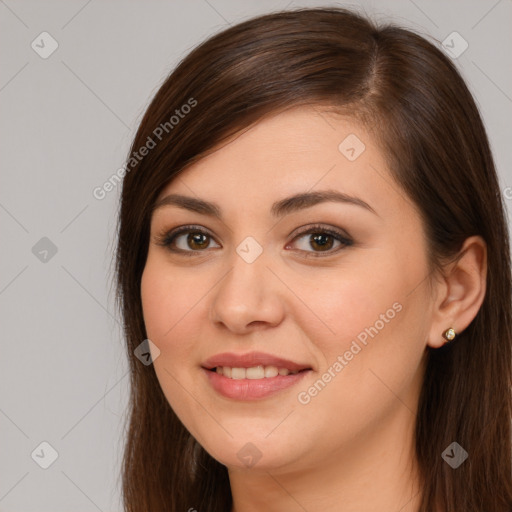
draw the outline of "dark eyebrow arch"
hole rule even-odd
[[[274,203],[271,208],[271,213],[273,217],[281,217],[300,210],[308,208],[320,203],[327,202],[339,202],[362,207],[378,216],[376,212],[371,206],[361,199],[335,190],[324,190],[320,191],[301,193],[285,198]],[[162,207],[172,205],[201,214],[222,219],[221,209],[218,204],[193,197],[176,194],[169,194],[155,203],[152,210],[154,211]]]

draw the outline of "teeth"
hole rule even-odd
[[[242,379],[259,379],[276,377],[278,375],[285,376],[291,374],[297,374],[299,370],[291,371],[285,368],[279,368],[275,366],[260,366],[245,368],[217,367],[215,372],[228,378],[237,380]]]

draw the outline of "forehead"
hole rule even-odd
[[[220,145],[215,151],[181,172],[161,192],[159,199],[171,193],[177,193],[209,199],[226,207],[232,206],[260,209],[264,205],[272,205],[280,199],[295,194],[318,190],[334,190],[353,196],[358,196],[377,210],[399,210],[403,213],[407,201],[403,192],[390,175],[385,158],[375,140],[361,124],[352,119],[328,112],[318,107],[297,107],[263,119]]]

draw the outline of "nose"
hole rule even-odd
[[[279,325],[282,321],[284,316],[285,287],[275,275],[275,269],[268,268],[271,264],[266,257],[264,251],[256,260],[250,263],[246,261],[236,252],[230,260],[231,268],[212,291],[212,300],[210,308],[210,321],[234,333],[242,334]]]

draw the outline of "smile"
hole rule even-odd
[[[286,368],[280,368],[271,365],[267,366],[259,365],[257,366],[247,368],[239,367],[219,366],[213,369],[218,373],[228,378],[240,380],[241,379],[255,379],[271,378],[280,375],[285,376],[291,374],[296,374],[300,372],[297,370],[290,370]]]
[[[213,370],[209,370],[204,368],[201,370],[206,377],[210,386],[219,394],[227,398],[235,400],[250,401],[269,397],[295,385],[305,377],[311,371],[310,369],[298,370],[291,372],[285,368],[278,368],[274,366],[258,366],[256,367],[244,368],[218,367]]]

